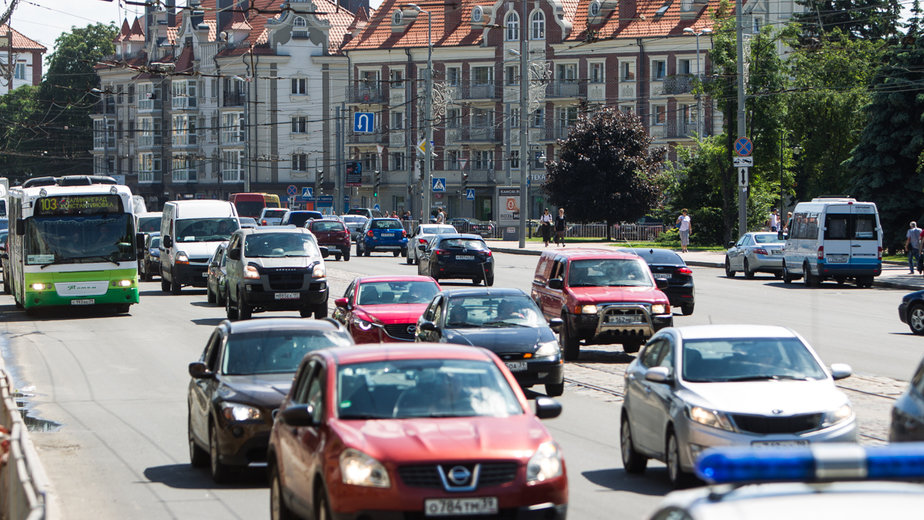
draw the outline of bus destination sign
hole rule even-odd
[[[34,216],[85,215],[112,213],[123,213],[121,198],[117,195],[63,195],[61,196],[41,198],[37,200],[34,210]]]

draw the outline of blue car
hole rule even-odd
[[[375,251],[391,251],[396,258],[400,254],[407,258],[407,247],[408,243],[407,234],[400,220],[393,218],[373,218],[366,221],[361,231],[361,236],[356,239],[357,256],[368,256]]]

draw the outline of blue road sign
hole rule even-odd
[[[377,202],[373,207],[374,210],[379,211],[381,210],[381,208],[379,204]]]
[[[314,196],[312,187],[303,187],[302,190],[301,196],[304,197],[312,197]]]
[[[289,185],[287,188],[287,192],[288,196],[293,197],[297,195],[298,191],[296,186],[294,185]]]
[[[747,137],[740,137],[735,141],[734,145],[736,153],[740,156],[751,156],[753,148],[753,144],[751,140]]]
[[[375,114],[372,112],[356,112],[354,115],[354,125],[353,129],[354,133],[373,133],[375,127],[374,122]]]
[[[473,188],[470,188],[466,189],[466,200],[475,200],[475,191]]]
[[[432,178],[432,192],[446,192],[446,178]]]

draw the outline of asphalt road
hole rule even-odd
[[[143,283],[142,304],[133,307],[130,316],[108,316],[84,309],[56,311],[34,319],[15,309],[11,296],[0,296],[0,328],[11,342],[4,356],[16,379],[31,395],[32,415],[61,425],[56,431],[32,434],[58,495],[60,508],[68,519],[268,518],[268,492],[258,474],[235,486],[215,486],[205,472],[189,468],[186,441],[186,365],[197,358],[213,327],[223,319],[223,309],[206,305],[204,290],[184,290],[180,297],[160,293],[159,282]],[[785,287],[772,278],[726,280],[719,269],[694,268],[698,302],[693,316],[675,316],[675,325],[707,323],[775,323],[790,326],[804,335],[827,362],[848,362],[864,377],[852,378],[868,394],[871,387],[893,394],[900,385],[887,378],[907,379],[920,359],[924,343],[909,334],[894,312],[903,291],[879,289]],[[629,477],[622,471],[618,452],[619,374],[632,358],[615,347],[590,348],[577,365],[568,367],[563,416],[546,423],[564,449],[571,482],[571,517],[578,519],[610,518],[616,506],[625,518],[645,518],[668,490],[662,465],[655,463],[644,477]],[[333,298],[341,296],[347,284],[355,275],[414,273],[417,269],[390,255],[328,263]],[[497,254],[496,285],[528,289],[537,257]],[[873,422],[887,420],[889,399],[860,394],[864,417]]]

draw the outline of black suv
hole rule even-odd
[[[327,256],[327,248],[319,246],[310,231],[304,228],[271,226],[255,229],[241,229],[232,234],[228,247],[226,266],[226,311],[229,319],[249,319],[253,312],[275,310],[298,310],[302,317],[322,318],[327,316],[328,286],[323,258]]]

